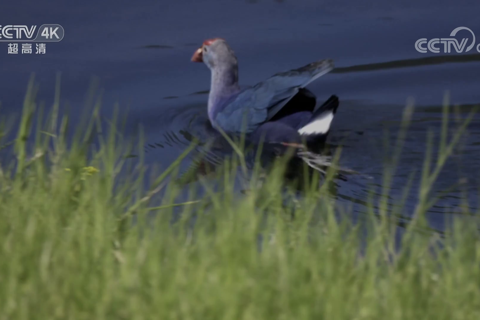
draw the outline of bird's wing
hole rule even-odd
[[[260,124],[269,120],[277,114],[293,96],[297,94],[299,90],[318,78],[327,73],[333,69],[333,60],[320,60],[300,68],[276,74],[265,81],[242,91],[219,112],[215,120],[219,126],[227,129],[231,132],[253,132]]]

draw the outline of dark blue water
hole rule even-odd
[[[181,132],[192,132],[192,127],[201,128],[206,118],[206,102],[210,76],[205,65],[190,63],[190,57],[203,40],[214,37],[225,37],[239,58],[241,84],[254,84],[277,72],[299,67],[317,59],[332,58],[338,68],[309,87],[321,101],[336,93],[341,102],[329,139],[329,144],[343,146],[342,165],[373,177],[373,183],[380,184],[384,159],[383,136],[386,127],[393,132],[397,130],[407,99],[414,99],[416,108],[404,153],[393,184],[394,194],[399,194],[410,172],[421,169],[425,151],[426,132],[431,128],[438,130],[441,123],[441,107],[445,93],[449,91],[451,104],[463,106],[461,116],[466,116],[472,106],[480,103],[480,55],[475,49],[466,54],[420,54],[414,47],[416,39],[448,37],[453,28],[465,25],[480,37],[480,1],[407,0],[394,4],[379,0],[369,1],[265,0],[251,1],[189,0],[167,1],[83,1],[75,4],[53,0],[51,1],[5,2],[0,5],[0,24],[61,24],[65,30],[65,37],[61,43],[48,43],[46,55],[7,55],[7,43],[0,43],[0,95],[2,117],[19,113],[29,77],[33,71],[41,85],[38,99],[50,104],[53,100],[55,77],[58,71],[62,76],[62,102],[71,104],[75,118],[82,114],[85,97],[92,79],[96,77],[103,92],[103,113],[108,117],[118,101],[121,111],[129,111],[126,133],[134,136],[140,124],[145,131],[148,144],[146,158],[147,163],[167,166],[183,151],[188,141]],[[468,134],[436,184],[437,190],[446,189],[465,176],[469,179],[465,186],[472,208],[477,208],[480,160],[480,117],[476,117],[469,128]],[[343,202],[358,202],[365,198],[370,181],[354,178],[339,184],[338,192]],[[459,203],[460,189],[454,189],[431,210],[429,218],[433,227],[443,229],[444,211],[449,211]],[[416,197],[413,192],[408,200],[412,208]],[[361,205],[355,204],[356,210],[362,211]]]

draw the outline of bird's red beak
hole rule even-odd
[[[203,62],[203,57],[202,48],[198,48],[193,55],[191,59],[192,62]]]

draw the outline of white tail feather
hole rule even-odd
[[[332,112],[329,112],[321,117],[314,120],[298,130],[298,132],[302,135],[324,134],[326,134],[329,130],[334,116]]]

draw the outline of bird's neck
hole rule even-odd
[[[211,69],[211,85],[208,104],[208,115],[213,125],[217,114],[224,106],[226,101],[235,94],[240,91],[238,83],[238,67],[237,63],[226,66],[218,66]]]

